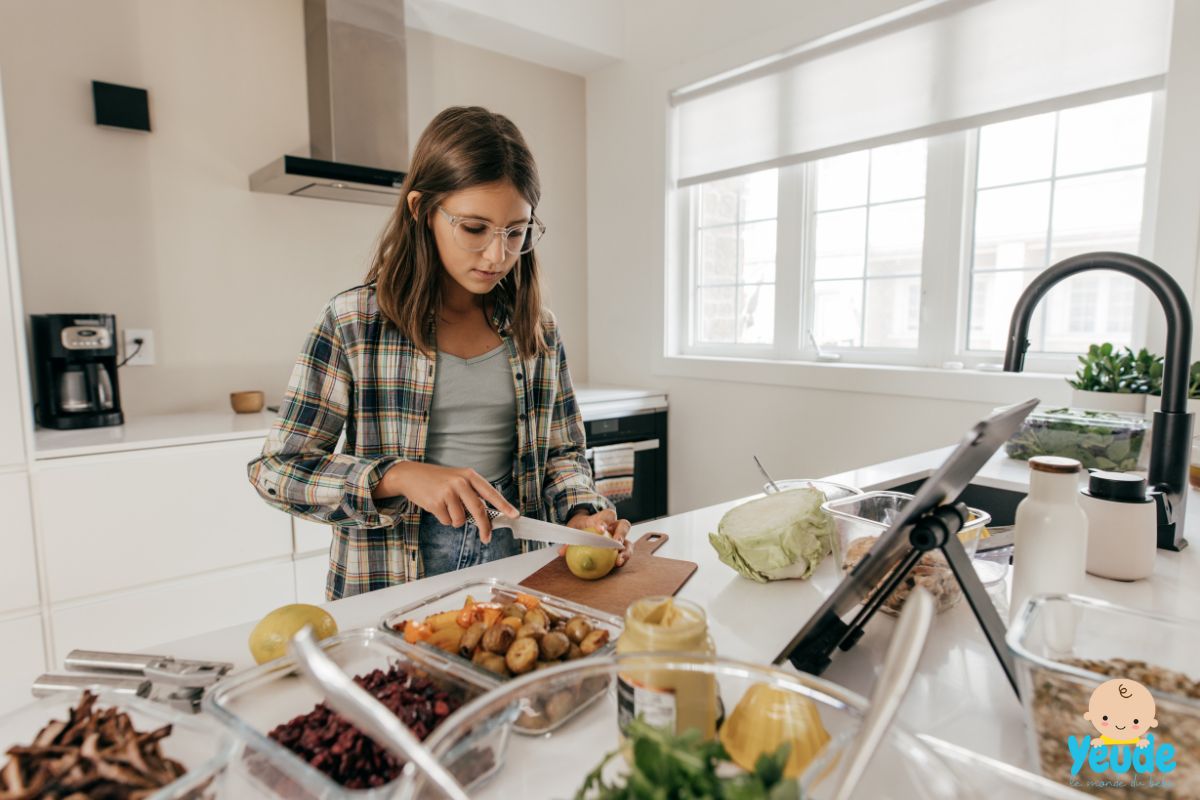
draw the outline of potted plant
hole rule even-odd
[[[1200,360],[1191,364],[1188,376],[1188,397],[1186,411],[1200,417]],[[1160,377],[1151,394],[1145,398],[1145,413],[1148,418],[1152,418],[1153,413],[1161,408],[1161,397],[1162,383]],[[1200,434],[1200,426],[1196,426],[1194,433]]]
[[[1067,379],[1073,390],[1071,405],[1075,408],[1144,414],[1147,395],[1161,390],[1163,358],[1152,354],[1144,348],[1137,353],[1128,348],[1118,349],[1108,342],[1089,346],[1087,354],[1079,356],[1080,365],[1073,379]]]

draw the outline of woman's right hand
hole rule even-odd
[[[505,515],[511,517],[519,516],[520,512],[508,502],[498,490],[473,469],[447,467],[419,462],[403,461],[394,465],[386,472],[373,493],[377,497],[402,496],[436,517],[441,524],[456,527],[463,526],[469,513],[476,522],[481,542],[488,544],[491,538],[491,526],[484,500]]]

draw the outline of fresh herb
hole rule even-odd
[[[1006,453],[1013,458],[1023,460],[1042,455],[1063,456],[1078,459],[1085,468],[1126,471],[1135,469],[1145,434],[1144,424],[1137,420],[1111,413],[1060,408],[1032,415],[1006,444]]]
[[[1162,356],[1150,353],[1145,347],[1134,353],[1130,348],[1118,349],[1110,343],[1090,345],[1086,354],[1078,357],[1080,364],[1074,379],[1068,379],[1069,385],[1078,390],[1127,394],[1156,394],[1161,392],[1164,363]]]
[[[631,770],[612,784],[605,783],[602,774],[607,764],[623,751],[618,750],[608,754],[588,776],[575,796],[575,800],[690,800],[704,798],[715,800],[803,800],[798,781],[783,776],[791,745],[785,744],[773,754],[760,756],[753,772],[719,778],[717,770],[731,760],[719,741],[703,739],[699,731],[693,729],[678,735],[649,725],[639,718],[630,723],[626,730],[627,746],[632,754]]]

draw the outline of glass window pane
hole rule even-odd
[[[745,176],[740,203],[741,220],[746,221],[772,219],[777,216],[778,186],[778,170],[770,169]]]
[[[860,151],[817,161],[817,184],[816,188],[817,210],[843,208],[858,205],[864,205],[867,201],[867,183],[869,158],[868,151]]]
[[[1144,185],[1144,168],[1132,169],[1058,181],[1055,190],[1051,243],[1051,262],[1085,252],[1102,251],[1137,252],[1140,234]]]
[[[700,230],[700,260],[699,285],[722,284],[731,284],[736,281],[737,251],[738,245],[737,238],[738,228],[734,225]]]
[[[775,287],[770,284],[739,287],[739,308],[737,338],[738,343],[770,344],[773,340],[774,330]]]
[[[735,223],[738,218],[740,190],[743,180],[741,176],[707,183],[699,185],[700,201],[700,225],[705,226]]]
[[[1151,94],[1143,94],[1061,111],[1059,121],[1057,175],[1064,175],[1146,163],[1151,109]]]
[[[921,279],[917,277],[905,278],[868,280],[866,284],[866,313],[864,337],[864,346],[887,348],[917,348],[919,335]]]
[[[1013,187],[978,191],[975,218],[975,246],[974,265],[976,269],[1005,269],[1046,266],[1046,239],[1049,216],[1049,181]]]
[[[814,317],[813,332],[819,345],[834,347],[861,347],[862,298],[863,284],[862,280],[840,280],[836,281],[818,281],[814,283]]]
[[[866,221],[866,208],[819,213],[816,216],[815,261],[815,276],[818,280],[831,278],[860,277],[863,273],[865,253]]]
[[[870,174],[870,203],[876,203],[924,196],[925,190],[927,144],[925,139],[875,149],[871,151]]]
[[[1110,342],[1118,346],[1130,345],[1132,336],[1135,283],[1134,278],[1114,272],[1098,271],[1074,276],[1055,286],[1041,302],[1046,314],[1036,349],[1049,352],[1082,353],[1091,343]]]
[[[739,282],[744,283],[773,283],[775,279],[776,233],[776,221],[749,224],[742,227],[740,241],[742,262]]]
[[[708,343],[735,342],[735,312],[736,290],[733,286],[726,288],[702,288],[698,290],[699,341]]]
[[[1050,178],[1053,162],[1055,114],[1050,113],[1031,117],[980,127],[978,167],[978,187],[985,187]]]
[[[873,275],[919,274],[921,270],[924,226],[924,200],[916,200],[871,207],[869,212],[867,273]]]
[[[1004,350],[1012,312],[1017,299],[1026,286],[1041,270],[980,273],[972,275],[970,301],[968,350]],[[1038,326],[1031,325],[1031,334],[1039,330]]]

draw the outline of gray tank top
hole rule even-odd
[[[426,452],[426,462],[451,467],[471,467],[491,482],[511,474],[516,440],[516,400],[512,374],[504,344],[469,360],[438,351]]]

